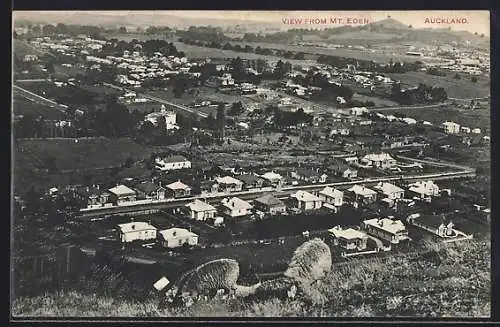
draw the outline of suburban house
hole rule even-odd
[[[394,220],[387,218],[373,218],[362,222],[362,227],[368,234],[391,243],[392,244],[397,244],[401,241],[409,239],[407,230],[404,224],[399,220]]]
[[[267,172],[260,176],[267,182],[268,185],[275,187],[280,187],[283,183],[283,178],[280,174],[273,172]]]
[[[321,190],[318,194],[318,196],[322,201],[324,203],[336,206],[342,206],[343,204],[343,199],[344,193],[341,191],[328,186]]]
[[[243,188],[246,189],[251,189],[260,188],[263,186],[264,180],[259,176],[251,174],[242,174],[244,175],[239,175],[238,178],[242,183],[243,181]]]
[[[373,188],[387,198],[391,200],[395,200],[404,198],[404,190],[401,188],[393,184],[385,182],[381,182],[374,186]]]
[[[81,207],[86,208],[90,208],[101,207],[107,205],[111,205],[110,200],[111,194],[105,190],[99,189],[99,186],[93,187],[84,186],[73,189],[73,198],[79,203]]]
[[[202,196],[204,195],[208,195],[215,194],[219,192],[219,186],[216,181],[206,180],[202,180],[204,181],[199,181],[197,185],[196,184],[196,189]]]
[[[310,193],[305,191],[300,190],[293,194],[292,193],[291,197],[294,201],[296,208],[303,210],[311,210],[320,209],[322,205],[322,202],[320,198]]]
[[[182,228],[171,228],[169,229],[162,230],[158,232],[158,237],[161,244],[164,248],[175,248],[180,247],[185,245],[193,246],[198,244],[199,236],[196,234],[186,229]]]
[[[216,178],[216,182],[218,183],[220,192],[237,192],[242,191],[243,183],[243,182],[237,179],[230,176],[223,176],[225,177],[220,177]]]
[[[136,191],[124,185],[118,185],[108,190],[111,194],[111,201],[117,205],[133,201],[135,201],[137,196]]]
[[[176,181],[166,186],[166,189],[168,196],[171,196],[175,198],[190,196],[191,194],[191,188],[187,185],[183,183],[180,181]]]
[[[165,195],[166,189],[160,185],[158,185],[150,181],[144,181],[134,185],[134,188],[137,192],[138,198],[148,199],[161,200],[165,199]]]
[[[300,181],[303,181],[309,183],[325,183],[328,176],[329,175],[319,173],[318,171],[311,169],[301,168],[297,169],[291,173],[291,177]]]
[[[356,178],[358,173],[356,169],[350,167],[349,164],[341,162],[336,162],[329,168],[329,172],[330,171],[336,176],[348,179],[352,178]]]
[[[440,190],[438,186],[432,181],[420,181],[410,184],[408,189],[410,194],[415,196],[419,198],[420,199],[425,200],[430,202],[432,197],[434,196],[438,196],[440,194]]]
[[[145,121],[148,121],[152,123],[155,127],[159,126],[160,122],[161,118],[165,124],[165,128],[168,130],[176,129],[180,128],[176,125],[176,112],[174,111],[168,111],[166,110],[164,105],[162,105],[161,110],[160,112],[153,112],[145,116]]]
[[[186,205],[186,206],[189,210],[189,214],[192,220],[193,219],[200,220],[204,221],[208,219],[214,218],[217,212],[217,209],[213,206],[207,203],[197,199],[192,202]]]
[[[453,237],[457,235],[453,228],[454,226],[453,221],[447,221],[439,216],[422,215],[418,214],[413,214],[408,217],[407,221],[411,224],[436,235],[440,237]]]
[[[170,155],[172,156],[167,156],[162,158],[158,157],[155,160],[155,167],[160,170],[163,171],[168,171],[182,169],[186,169],[191,168],[191,161],[190,161],[183,156],[179,155]]]
[[[351,228],[343,229],[339,226],[335,226],[334,228],[328,230],[329,234],[333,239],[334,245],[339,246],[346,250],[354,250],[361,251],[367,248],[367,244],[368,236],[365,232],[361,231]]]
[[[443,130],[443,131],[448,134],[458,134],[460,131],[460,125],[456,123],[448,121],[444,122],[441,126]]]
[[[119,232],[119,236],[122,243],[135,241],[138,240],[145,240],[156,239],[157,235],[157,228],[149,223],[145,222],[128,222],[130,223],[119,224],[118,226]]]
[[[267,213],[274,215],[276,214],[283,213],[286,211],[286,206],[284,202],[277,198],[269,194],[258,198],[253,201],[254,208],[262,212]]]
[[[236,217],[245,216],[249,214],[250,214],[250,210],[252,209],[252,205],[246,201],[243,200],[236,197],[232,197],[234,198],[228,199],[227,198],[222,200],[222,205],[223,213],[228,216],[232,217]]]
[[[348,190],[353,200],[356,202],[372,203],[376,201],[377,199],[377,192],[368,188],[364,186],[356,185],[355,185],[349,189]]]
[[[382,153],[378,154],[369,154],[364,156],[361,160],[361,164],[367,167],[386,169],[393,167],[396,165],[396,160],[393,158],[387,153]]]

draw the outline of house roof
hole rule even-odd
[[[156,230],[158,229],[154,226],[146,222],[128,222],[130,223],[119,224],[118,227],[122,233],[127,233],[135,231],[148,230]]]
[[[149,193],[164,189],[166,189],[150,181],[143,181],[134,185],[134,188],[145,193]]]
[[[368,236],[364,232],[351,228],[345,229],[337,228],[334,228],[327,230],[337,238],[342,238],[351,240],[354,239],[367,238]]]
[[[395,160],[387,153],[381,153],[379,154],[368,154],[363,157],[363,159],[373,161],[378,161],[391,160]]]
[[[310,202],[313,201],[320,201],[322,200],[318,197],[310,193],[305,191],[300,190],[291,196],[293,197],[300,201]]]
[[[181,155],[172,155],[170,156],[166,156],[161,158],[162,161],[166,163],[171,163],[182,162],[189,161],[188,159]]]
[[[197,212],[210,211],[215,210],[217,209],[213,206],[203,201],[196,199],[194,201],[186,205],[190,210]]]
[[[298,168],[297,167],[296,172],[299,176],[306,177],[318,177],[324,174],[321,173],[321,174],[312,169],[304,168]]]
[[[136,192],[130,188],[124,185],[118,185],[110,189],[109,190],[109,191],[117,196],[121,196],[132,195],[136,194]]]
[[[366,220],[365,219],[364,224],[372,226],[376,228],[384,230],[392,234],[396,234],[399,232],[406,230],[406,228],[404,224],[399,220],[394,220],[387,218],[377,219],[379,218],[375,218],[373,219]]]
[[[163,238],[164,240],[173,239],[181,237],[197,237],[198,235],[186,229],[182,228],[172,228],[168,229],[162,230],[158,232]]]
[[[375,195],[376,193],[376,192],[364,186],[356,185],[347,190],[349,191],[359,195],[366,196],[371,195]]]
[[[438,186],[432,181],[420,181],[409,185],[409,190],[416,193],[420,194],[431,195],[434,193],[434,189],[438,188]]]
[[[165,186],[169,189],[173,190],[186,189],[190,189],[190,187],[189,186],[185,184],[180,181],[177,181]]]
[[[381,182],[374,187],[374,188],[380,191],[384,194],[388,195],[394,193],[401,192],[405,191],[403,189],[393,184],[385,182]]]
[[[261,181],[261,177],[255,175],[249,174],[243,174],[245,175],[240,175],[238,176],[239,180],[246,184],[253,184],[259,182],[257,181]]]
[[[267,172],[264,174],[260,176],[263,178],[269,180],[278,180],[282,179],[282,176],[280,174],[272,172]]]
[[[258,202],[267,206],[283,206],[285,205],[284,202],[279,199],[275,197],[270,194],[263,196],[258,198],[254,200],[254,202]]]
[[[339,190],[331,188],[331,187],[328,186],[321,190],[320,193],[321,194],[334,198],[339,198],[343,197],[343,192]]]
[[[252,208],[252,205],[246,201],[243,200],[237,197],[234,197],[230,199],[224,199],[222,200],[222,204],[226,207],[232,209],[244,210],[248,210]]]
[[[230,176],[223,176],[225,177],[220,177],[216,178],[217,183],[222,184],[241,184],[243,183],[239,180]]]

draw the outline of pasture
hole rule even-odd
[[[66,114],[58,108],[53,108],[44,104],[37,102],[37,100],[30,100],[21,96],[15,93],[13,97],[12,108],[13,113],[15,116],[22,115],[31,115],[35,117],[43,116],[45,120],[61,120],[66,118]]]

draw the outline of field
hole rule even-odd
[[[14,186],[17,191],[22,191],[31,186],[48,187],[46,186],[62,183],[70,183],[75,174],[94,172],[100,170],[104,172],[108,169],[120,166],[129,158],[139,159],[148,158],[151,153],[155,151],[155,147],[147,147],[134,143],[130,138],[113,139],[101,138],[79,139],[77,144],[74,139],[64,139],[46,139],[18,140],[14,145]],[[39,169],[44,169],[46,158],[55,158],[56,171],[51,174]]]
[[[36,117],[43,116],[45,120],[60,120],[65,119],[66,115],[65,113],[56,108],[52,108],[49,106],[36,102],[27,99],[19,95],[15,94],[13,98],[12,108],[14,115],[32,115]]]
[[[419,83],[423,83],[435,87],[443,87],[447,93],[448,98],[452,98],[465,99],[486,97],[490,96],[490,82],[488,78],[483,76],[477,76],[479,80],[475,83],[470,82],[470,76],[462,75],[461,79],[455,79],[452,77],[456,74],[448,71],[446,76],[440,76],[430,75],[423,72],[408,72],[403,74],[386,74],[393,79],[401,81],[401,83],[409,85],[418,86]]]
[[[17,39],[13,39],[13,45],[14,55],[20,58],[22,58],[26,55],[36,55],[38,56],[43,55],[43,52],[37,49],[25,42]]]
[[[217,317],[223,316],[242,317],[424,317],[428,318],[447,317],[489,318],[491,314],[490,244],[484,242],[469,241],[452,245],[435,247],[431,245],[440,260],[439,264],[422,256],[413,257],[409,256],[388,257],[384,260],[355,261],[335,268],[320,285],[312,287],[307,296],[307,300],[301,296],[293,300],[265,299],[247,304],[240,299],[215,299],[207,302],[201,301],[188,308],[159,309],[155,296],[149,296],[143,301],[123,300],[108,296],[75,292],[52,293],[34,297],[17,298],[13,303],[12,313],[16,317],[107,317]],[[460,264],[460,269],[456,269],[456,264]]]
[[[442,108],[425,108],[421,109],[393,110],[389,110],[383,111],[384,115],[394,114],[398,114],[418,120],[428,121],[436,125],[438,125],[446,121],[453,121],[461,125],[470,127],[471,128],[480,128],[484,132],[489,133],[491,123],[490,114],[490,110],[485,109],[469,110],[459,110],[449,106]]]
[[[243,59],[255,60],[256,59],[263,59],[272,62],[276,62],[284,59],[276,56],[261,55],[253,53],[237,52],[236,51],[219,49],[190,45],[178,42],[174,42],[174,44],[179,51],[185,52],[188,58],[234,58],[239,57]],[[315,65],[317,61],[311,60],[300,60],[286,59],[293,65],[300,65],[304,66],[311,65]],[[253,46],[250,42],[249,44]]]

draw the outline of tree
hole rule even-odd
[[[471,80],[472,83],[476,83],[478,81],[477,77],[473,76],[472,75]]]
[[[187,78],[184,74],[181,74],[177,75],[174,81],[174,90],[173,90],[175,98],[181,98],[187,88]]]
[[[220,135],[221,139],[224,139],[225,135],[225,123],[226,119],[225,110],[225,105],[223,104],[219,104],[217,111],[216,120],[218,128],[220,132]]]
[[[231,107],[229,111],[229,115],[230,114],[234,116],[241,114],[243,111],[244,113],[244,108],[241,102],[241,101],[237,102],[234,102]]]

